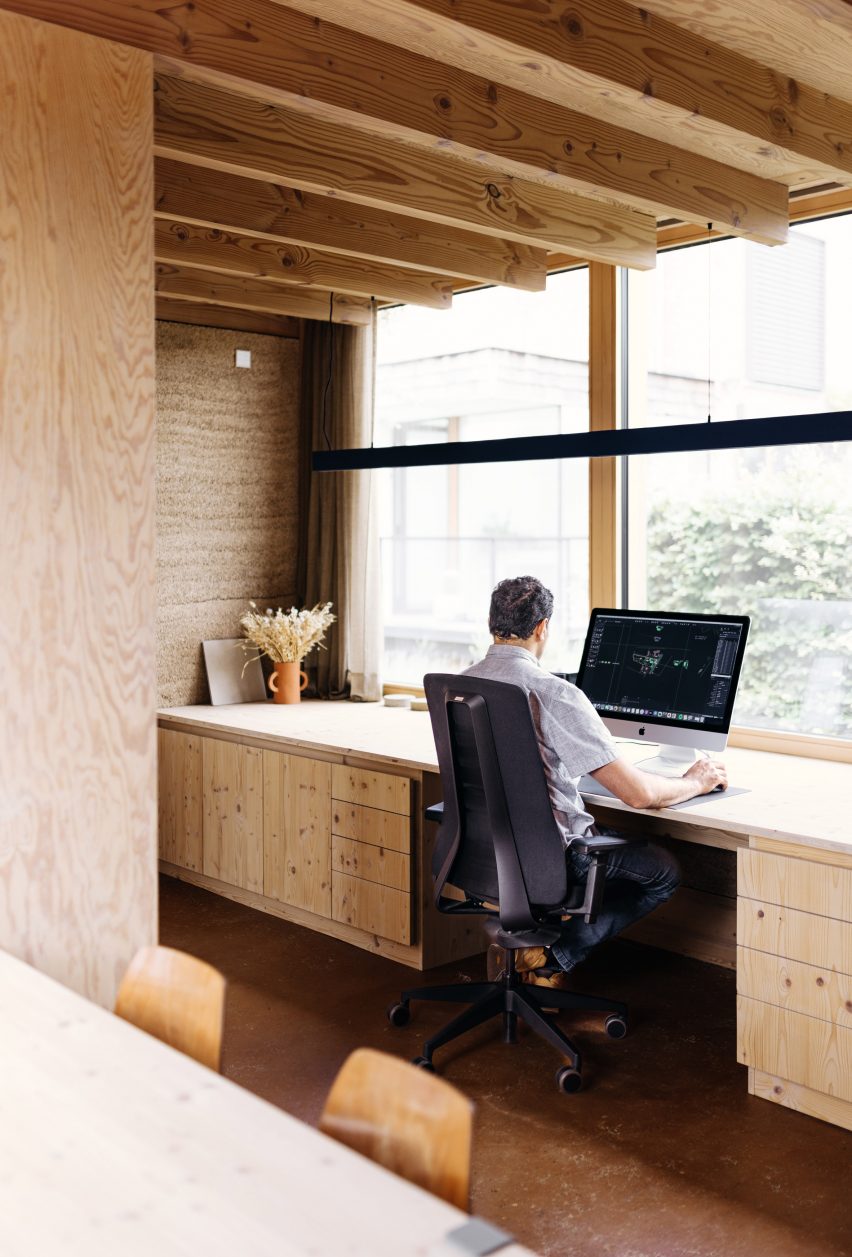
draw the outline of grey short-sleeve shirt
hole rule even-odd
[[[493,644],[484,659],[466,670],[466,674],[518,685],[527,693],[543,761],[554,815],[566,846],[572,838],[584,835],[594,823],[593,817],[585,810],[582,798],[577,788],[579,779],[618,758],[618,752],[600,717],[584,694],[573,685],[546,671],[535,656],[523,647]]]

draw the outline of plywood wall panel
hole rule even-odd
[[[290,605],[296,596],[299,422],[299,341],[293,339],[162,322],[157,325],[157,396],[158,430],[157,491],[158,667],[159,702],[163,707],[209,701],[200,648],[203,639],[239,636],[239,617],[251,598],[266,605]],[[234,367],[236,348],[250,349],[253,362],[249,370]]]
[[[98,1002],[111,1005],[120,975],[137,948],[156,938],[156,757],[154,635],[154,461],[151,57],[146,54],[0,11],[0,496],[3,525],[0,552],[0,667],[4,710],[0,737],[0,945]]]

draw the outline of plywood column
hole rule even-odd
[[[616,425],[616,267],[594,262],[589,264],[589,411],[591,431],[614,429]],[[589,461],[589,604],[591,608],[615,606],[617,597],[616,462],[614,458],[596,458]]]
[[[0,674],[3,710],[0,726],[0,946],[100,1003],[111,1004],[120,974],[138,946],[156,939],[156,814],[154,522],[154,346],[152,207],[152,66],[149,54],[0,11],[0,500],[3,520],[0,559]]]

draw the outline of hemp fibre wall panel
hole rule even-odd
[[[240,636],[239,617],[251,599],[264,606],[289,606],[296,596],[297,540],[299,501],[299,340],[164,322],[157,323],[157,393],[158,437],[157,478],[158,684],[160,705],[173,706],[209,701],[200,644],[202,640]],[[235,368],[235,349],[251,350],[251,369]]]

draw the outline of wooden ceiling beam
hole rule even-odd
[[[548,256],[544,250],[369,207],[348,204],[340,199],[303,193],[288,187],[157,157],[155,164],[155,215],[250,234],[283,245],[317,247],[344,256],[417,270],[452,273],[475,283],[495,283],[530,291],[545,289]]]
[[[791,185],[852,176],[852,105],[791,77],[796,65],[783,73],[622,0],[441,0],[318,0],[286,0],[288,5],[322,19],[346,23],[348,27],[368,32],[380,29],[385,40],[449,62],[508,85],[664,141],[677,137],[678,146]],[[763,5],[739,6],[739,22],[756,28],[772,21]]]
[[[800,195],[791,198],[789,215],[791,224],[844,214],[852,214],[852,188],[834,189],[829,188],[810,194]],[[672,224],[658,229],[658,251],[704,242],[710,238],[728,238],[727,233],[720,231],[699,231],[694,225]],[[551,255],[549,266],[553,267],[553,259]]]
[[[784,75],[801,79],[813,88],[844,100],[852,100],[852,6],[844,0],[760,0],[759,4],[746,6],[739,0],[713,0],[712,5],[703,0],[653,0],[654,13],[711,41],[719,43]]]
[[[299,289],[322,290],[446,309],[452,305],[454,278],[412,271],[306,248],[302,246],[282,244],[218,228],[203,227],[173,219],[158,219],[155,224],[155,256],[157,261],[229,274],[260,278]]]
[[[290,339],[299,339],[301,325],[298,319],[262,314],[258,312],[229,307],[219,307],[209,304],[158,296],[155,303],[156,319],[161,320],[238,331],[278,336]]]
[[[352,325],[367,325],[372,319],[371,303],[368,299],[322,292],[301,292],[259,279],[238,277],[157,262],[155,269],[155,287],[158,297],[224,307],[231,307],[279,316],[323,320]]]
[[[393,209],[538,247],[561,249],[591,259],[643,269],[654,267],[656,224],[654,217],[633,209],[580,197],[534,182],[490,175],[475,162],[450,153],[430,152],[278,105],[271,105],[200,83],[161,75],[155,81],[155,153],[162,156],[271,181],[285,181],[305,191],[334,196],[384,209]]]
[[[339,110],[355,116],[363,127],[431,149],[449,147],[498,174],[538,180],[568,191],[612,198],[646,212],[698,222],[715,221],[734,232],[772,244],[786,238],[786,189],[779,184],[529,94],[402,47],[394,47],[375,38],[376,24],[366,33],[345,28],[347,5],[325,6],[335,22],[318,21],[295,6],[284,8],[270,0],[242,0],[237,20],[233,0],[196,0],[192,5],[168,6],[145,0],[21,0],[22,7],[102,36],[119,39],[154,52],[170,73],[177,72],[272,102],[300,103],[306,110],[339,120]]]

